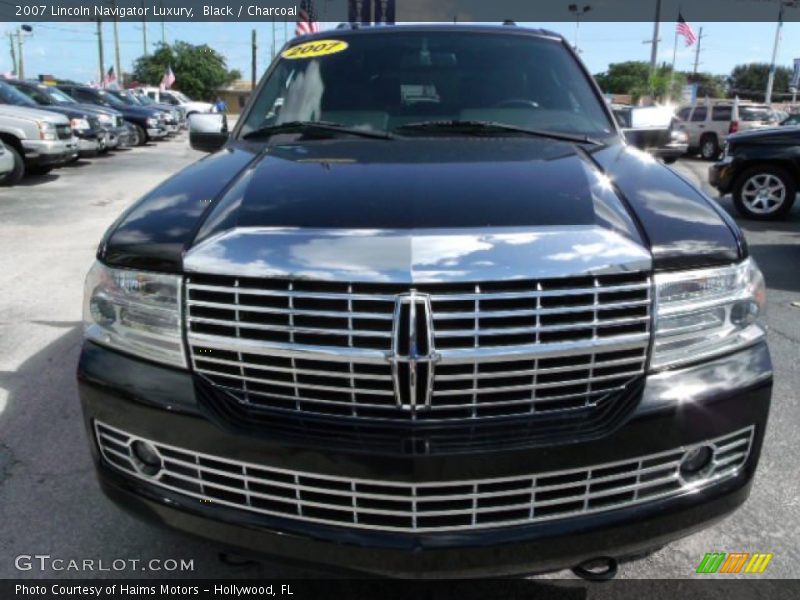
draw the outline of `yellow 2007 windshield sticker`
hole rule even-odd
[[[348,48],[348,43],[340,40],[325,39],[323,40],[317,40],[300,44],[292,47],[284,51],[281,55],[284,59],[303,59],[328,55],[342,52]]]

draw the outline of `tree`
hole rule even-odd
[[[175,83],[173,87],[196,99],[210,100],[214,98],[218,89],[227,85],[237,78],[241,78],[241,73],[237,70],[228,70],[225,58],[206,44],[196,45],[177,40],[173,45],[160,44],[153,54],[136,59],[131,79],[151,85],[159,85],[167,68],[171,67],[175,76]]]
[[[738,64],[733,70],[728,80],[731,94],[744,99],[764,100],[770,67],[767,63]],[[776,67],[773,91],[777,94],[787,94],[792,70],[785,67]]]
[[[641,61],[626,61],[628,62],[610,64],[606,72],[594,76],[603,91],[607,93],[618,94],[629,94],[636,103],[642,96],[652,96],[661,100],[678,97],[686,80],[685,76],[679,72],[673,75],[671,66],[663,64],[651,75],[649,63]]]
[[[647,87],[650,73],[650,68],[648,63],[640,61],[626,61],[628,62],[610,64],[606,72],[595,75],[595,78],[598,84],[604,92],[615,94],[631,94],[635,90],[640,90]]]
[[[706,97],[713,98],[724,98],[726,95],[727,81],[727,77],[723,75],[715,75],[706,72],[694,73],[685,72],[684,75],[688,83],[697,84],[697,97],[702,98]]]

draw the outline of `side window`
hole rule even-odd
[[[691,109],[690,107],[686,107],[678,111],[677,115],[681,120],[685,121],[688,119]]]
[[[715,106],[712,110],[712,121],[732,121],[732,106]]]
[[[706,120],[707,112],[707,108],[703,106],[704,107],[696,107],[692,115],[691,120],[693,122],[702,122]]]

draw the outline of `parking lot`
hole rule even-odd
[[[125,207],[164,178],[198,158],[183,135],[150,147],[135,148],[77,163],[38,178],[30,177],[17,187],[0,190],[0,341],[0,517],[4,534],[0,540],[0,577],[160,576],[227,577],[318,576],[318,571],[266,562],[233,566],[220,563],[215,545],[145,525],[114,507],[101,493],[95,480],[82,424],[74,377],[81,339],[81,306],[83,279],[102,234]],[[800,488],[795,477],[800,452],[795,436],[800,414],[800,201],[787,220],[774,223],[742,222],[752,250],[766,276],[769,292],[770,345],[775,366],[773,407],[761,465],[750,501],[738,513],[713,527],[670,546],[648,558],[620,566],[621,578],[690,578],[706,551],[775,553],[765,577],[795,577],[800,558]],[[45,554],[66,559],[182,559],[195,561],[192,573],[123,571],[94,573],[39,571],[21,573],[14,568],[14,557],[21,554]],[[709,162],[683,158],[674,168],[702,185]],[[722,199],[722,207],[732,211],[730,199]],[[572,577],[568,571],[547,577]]]

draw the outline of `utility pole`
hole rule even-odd
[[[103,40],[102,37],[102,21],[98,17],[97,22],[98,52],[99,62],[99,67],[100,77],[98,82],[101,86],[103,85],[105,72],[104,67]]]
[[[276,52],[276,32],[275,19],[273,15],[272,22],[272,32],[271,55],[271,61],[274,60]],[[13,52],[13,45],[12,50]]]
[[[114,9],[115,15],[113,22],[113,29],[115,53],[115,68],[117,80],[121,88],[123,84],[123,78],[121,68],[120,53],[118,29],[118,19],[116,15],[116,0],[112,0],[112,5]]]
[[[164,13],[163,6],[163,0],[161,2],[161,12],[162,16],[161,23],[161,41],[163,45],[166,45],[165,22],[164,17],[163,18]]]
[[[251,54],[251,91],[255,88],[256,84],[257,62],[257,37],[256,30],[252,28]]]
[[[144,0],[142,2],[143,14],[142,19],[143,41],[143,52],[145,57],[149,56],[148,55],[147,32],[147,26],[146,17],[144,16],[145,2]]]
[[[703,27],[701,26],[697,37],[697,41],[693,71],[693,74],[697,74],[700,61],[699,61],[701,49],[701,45],[703,37]]]
[[[772,56],[765,95],[765,103],[771,106],[777,56],[779,48],[783,23],[783,16],[784,0],[780,0],[780,5],[775,37]]]
[[[661,4],[662,0],[656,0],[656,8],[651,53],[650,70],[651,78],[654,74],[657,66],[658,46],[660,31],[661,9]]]
[[[23,47],[24,39],[20,28],[17,33],[18,55],[18,66],[17,79],[24,79],[24,62]]]
[[[16,54],[15,43],[14,39],[15,33],[13,32],[9,32],[8,35],[10,47],[10,54],[12,59],[12,63],[13,71],[16,75],[18,72],[18,66]]]

